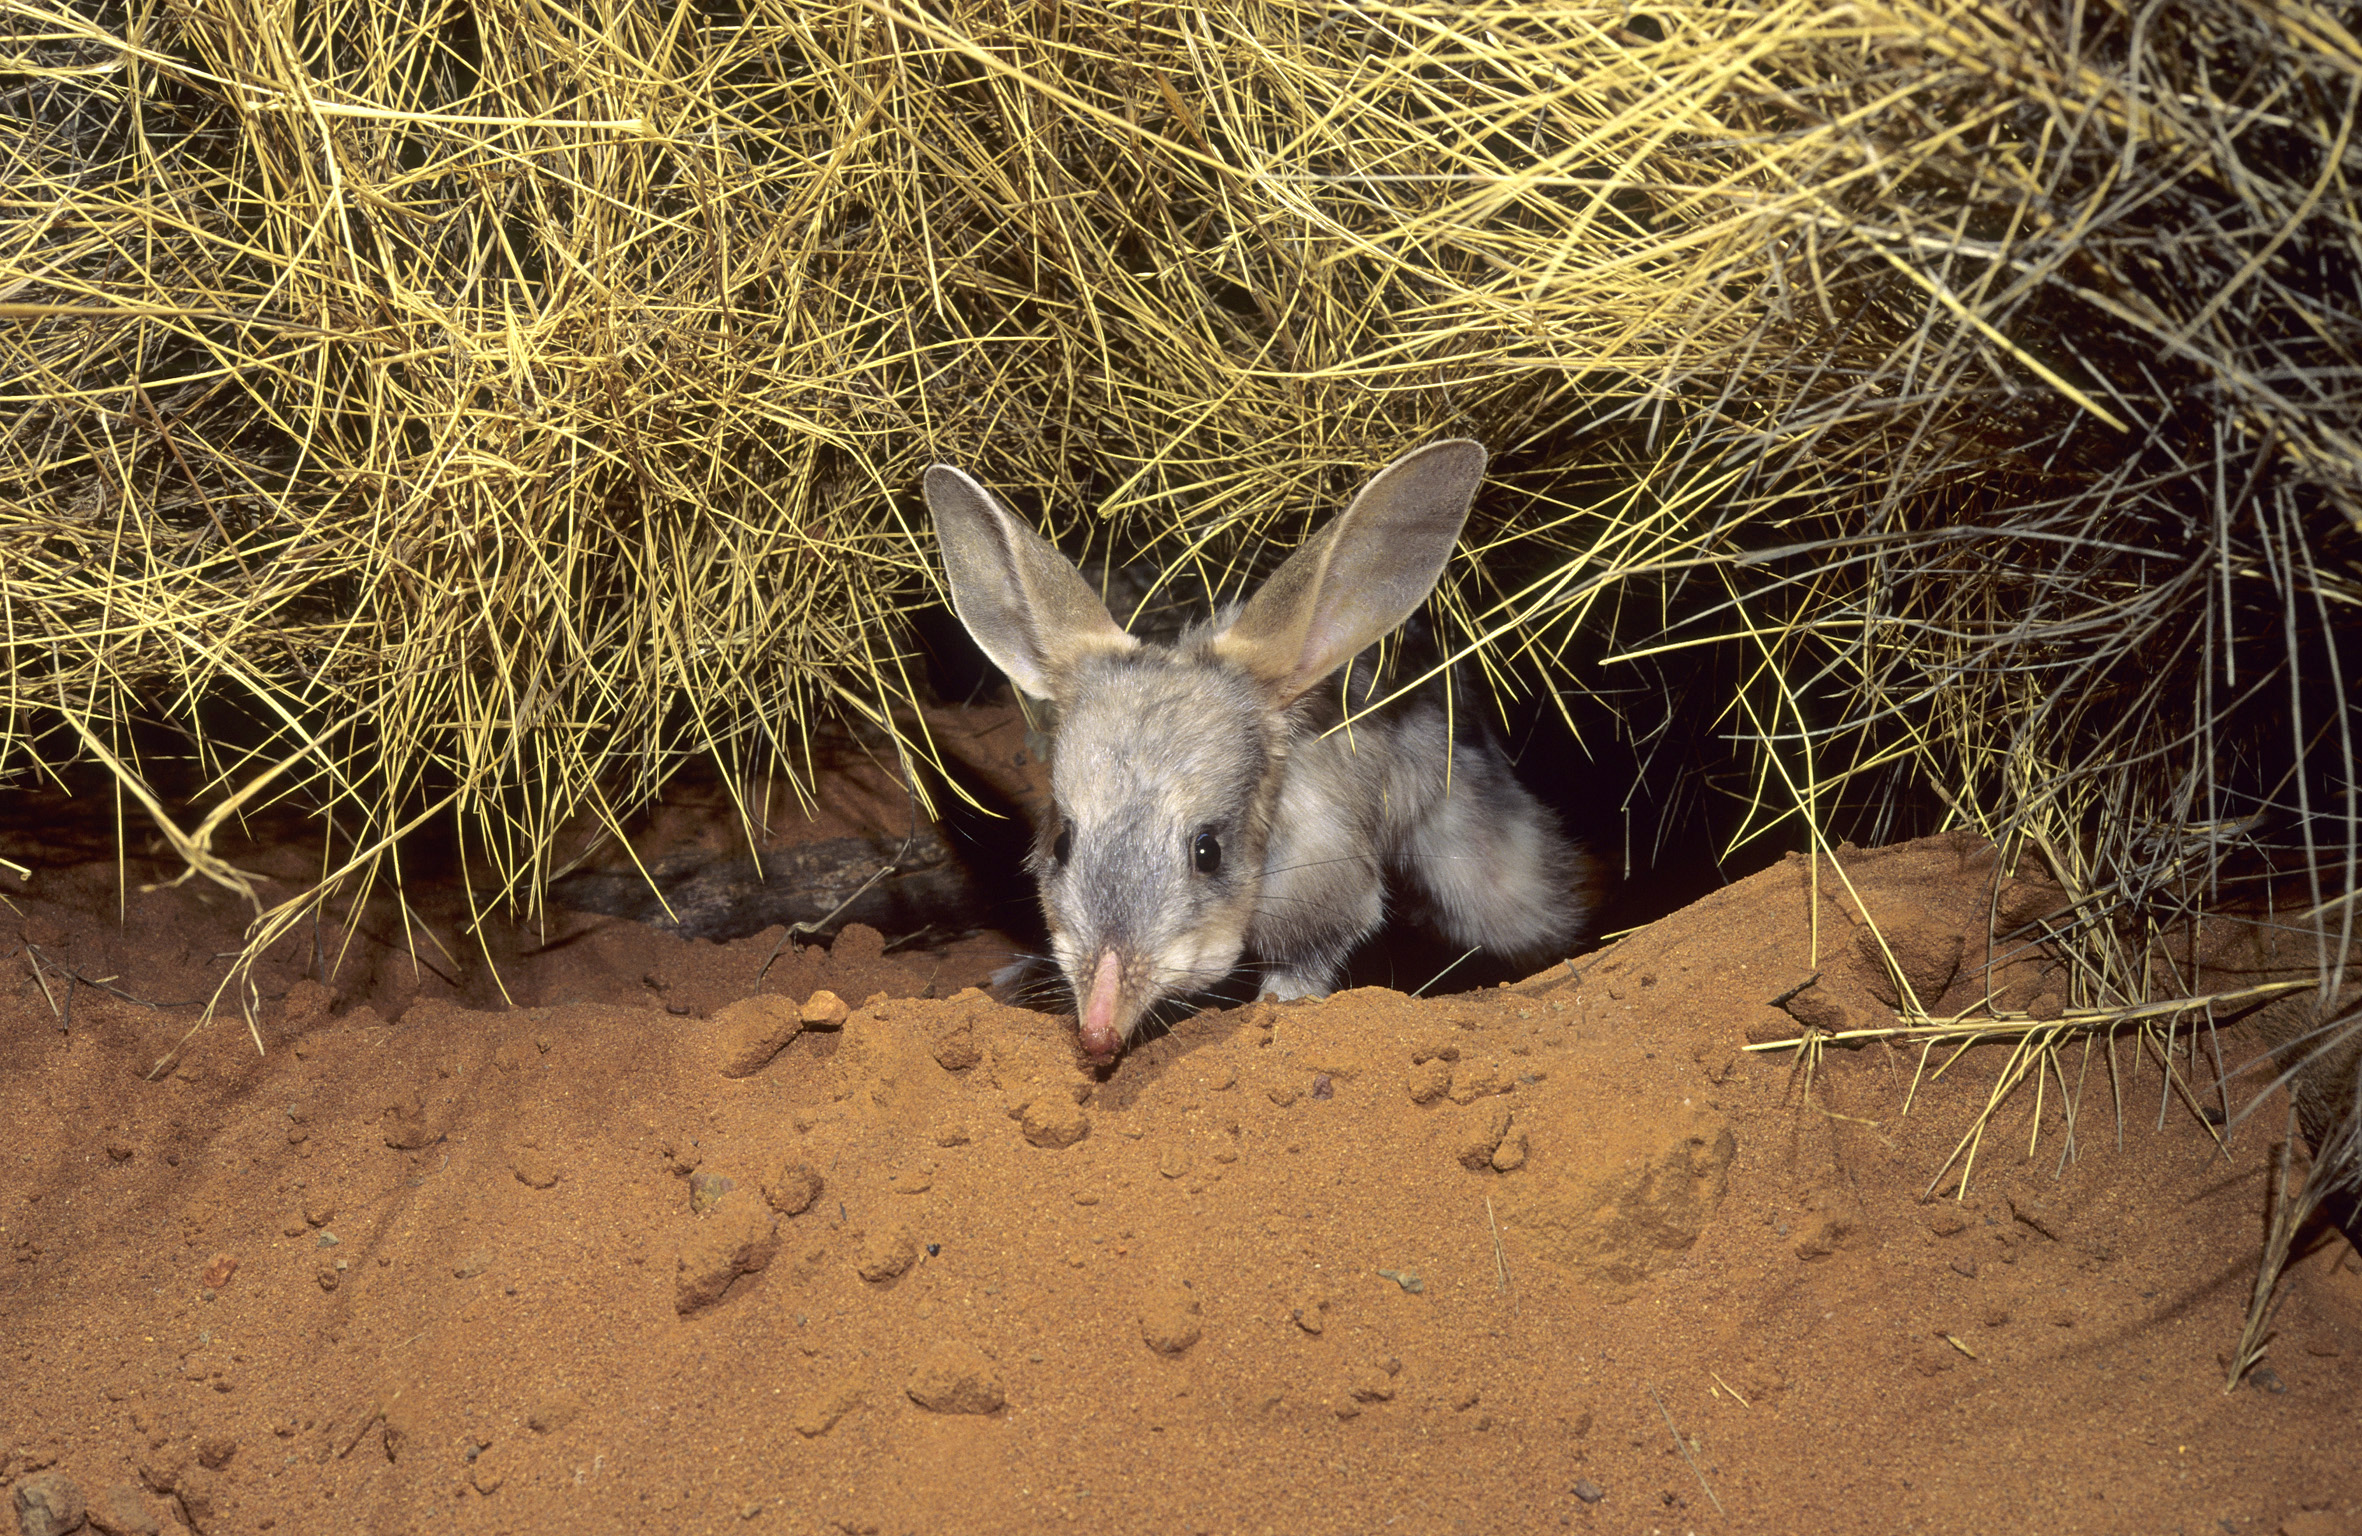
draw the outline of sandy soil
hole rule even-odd
[[[1811,1079],[1748,1042],[1889,1012],[1857,943],[1859,909],[1821,882],[1816,939],[1806,865],[1778,865],[1576,963],[1508,987],[1419,1001],[1382,989],[1198,1016],[1096,1075],[1078,1065],[1068,1021],[1005,1006],[975,988],[1003,957],[990,942],[889,955],[866,928],[764,965],[782,931],[715,945],[587,916],[505,956],[506,1008],[447,927],[414,969],[383,925],[358,932],[333,988],[308,977],[347,935],[327,929],[259,973],[263,1047],[227,1018],[192,1039],[152,1081],[235,948],[243,909],[195,885],[140,892],[138,861],[46,867],[0,913],[0,1333],[0,1476],[26,1532],[79,1501],[102,1531],[1453,1532],[2362,1532],[2362,1260],[2332,1238],[2294,1268],[2261,1386],[2222,1386],[2257,1252],[2274,1109],[2246,1121],[2223,1153],[2186,1108],[2160,1113],[2154,1060],[2068,1060],[2084,1091],[2071,1135],[2056,1080],[2011,1101],[1962,1190],[1951,1155],[2003,1060],[1988,1050],[1913,1088],[1913,1058],[1832,1051]],[[1990,856],[1941,840],[1853,858],[1847,867],[1928,1002],[1960,1007],[1983,991]],[[1994,974],[2005,1002],[2055,1005],[2057,982],[2029,960]]]

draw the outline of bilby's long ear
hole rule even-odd
[[[1486,450],[1471,440],[1445,440],[1417,449],[1379,472],[1342,513],[1292,554],[1213,643],[1217,653],[1246,667],[1282,706],[1295,700],[1365,647],[1402,623],[1431,592],[1459,536],[1486,464]]]
[[[974,479],[949,465],[937,464],[924,474],[924,495],[935,524],[955,613],[986,655],[1024,692],[1056,703],[1074,664],[1092,650],[1127,650],[1138,644],[1117,625],[1075,566],[1004,507]]]

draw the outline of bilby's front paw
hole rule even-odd
[[[1281,972],[1265,978],[1259,997],[1284,1002],[1307,998],[1318,999],[1328,997],[1330,990],[1325,978],[1307,976],[1297,973]]]

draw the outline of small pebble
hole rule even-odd
[[[935,1347],[920,1362],[905,1386],[905,1394],[923,1409],[946,1414],[991,1414],[1006,1403],[1004,1387],[990,1360],[972,1346],[946,1342]]]
[[[714,1014],[708,1032],[721,1075],[732,1080],[757,1074],[806,1027],[796,1004],[774,994],[758,994],[726,1005]],[[687,1012],[683,1005],[667,1004],[667,1012]]]
[[[823,1189],[823,1180],[809,1165],[799,1160],[789,1159],[776,1166],[761,1182],[762,1194],[771,1208],[792,1217],[810,1208]]]
[[[835,1422],[862,1405],[862,1380],[855,1375],[840,1375],[806,1392],[787,1421],[804,1439],[818,1439],[837,1426]]]
[[[1577,1482],[1572,1489],[1573,1495],[1586,1504],[1596,1504],[1605,1498],[1605,1489],[1586,1479]]]
[[[904,1274],[917,1261],[918,1245],[914,1237],[905,1229],[897,1227],[874,1230],[863,1235],[854,1265],[861,1278],[872,1283],[883,1283]]]
[[[1021,1127],[1026,1140],[1036,1146],[1055,1150],[1069,1147],[1089,1135],[1090,1119],[1069,1097],[1059,1093],[1045,1093],[1037,1096],[1022,1109]]]
[[[84,1498],[76,1484],[62,1472],[45,1471],[24,1479],[15,1488],[14,1503],[19,1529],[23,1536],[62,1536],[81,1527],[85,1518]]]
[[[1139,1317],[1142,1341],[1159,1354],[1174,1355],[1184,1353],[1202,1337],[1198,1302],[1184,1292],[1175,1291],[1151,1297],[1144,1302]]]
[[[158,1536],[160,1522],[151,1511],[140,1487],[132,1482],[118,1481],[99,1492],[91,1502],[89,1510],[89,1526],[107,1536]]]
[[[1461,1122],[1461,1134],[1454,1153],[1462,1166],[1472,1171],[1483,1171],[1491,1166],[1494,1153],[1501,1146],[1509,1131],[1511,1112],[1506,1104],[1496,1101],[1467,1111]]]
[[[533,1189],[547,1189],[553,1187],[561,1175],[561,1170],[556,1160],[541,1149],[522,1146],[512,1150],[509,1161],[512,1174],[520,1182]]]
[[[975,1044],[972,1026],[962,1024],[939,1037],[935,1042],[933,1055],[938,1065],[947,1071],[956,1073],[970,1069],[983,1059],[982,1050]]]
[[[778,1215],[748,1191],[728,1193],[684,1235],[676,1256],[674,1294],[675,1312],[686,1318],[720,1301],[739,1276],[761,1270],[768,1265],[778,1245]]]
[[[1404,1080],[1405,1089],[1414,1103],[1425,1104],[1435,1102],[1448,1092],[1451,1080],[1451,1069],[1449,1063],[1440,1059],[1430,1059],[1414,1065]]]

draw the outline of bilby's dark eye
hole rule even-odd
[[[1211,831],[1199,831],[1192,842],[1193,865],[1199,874],[1213,875],[1220,867],[1222,852],[1219,841]]]
[[[1067,863],[1071,852],[1073,831],[1071,821],[1062,823],[1059,833],[1053,844],[1051,851],[1052,858],[1055,863],[1062,866]]]

